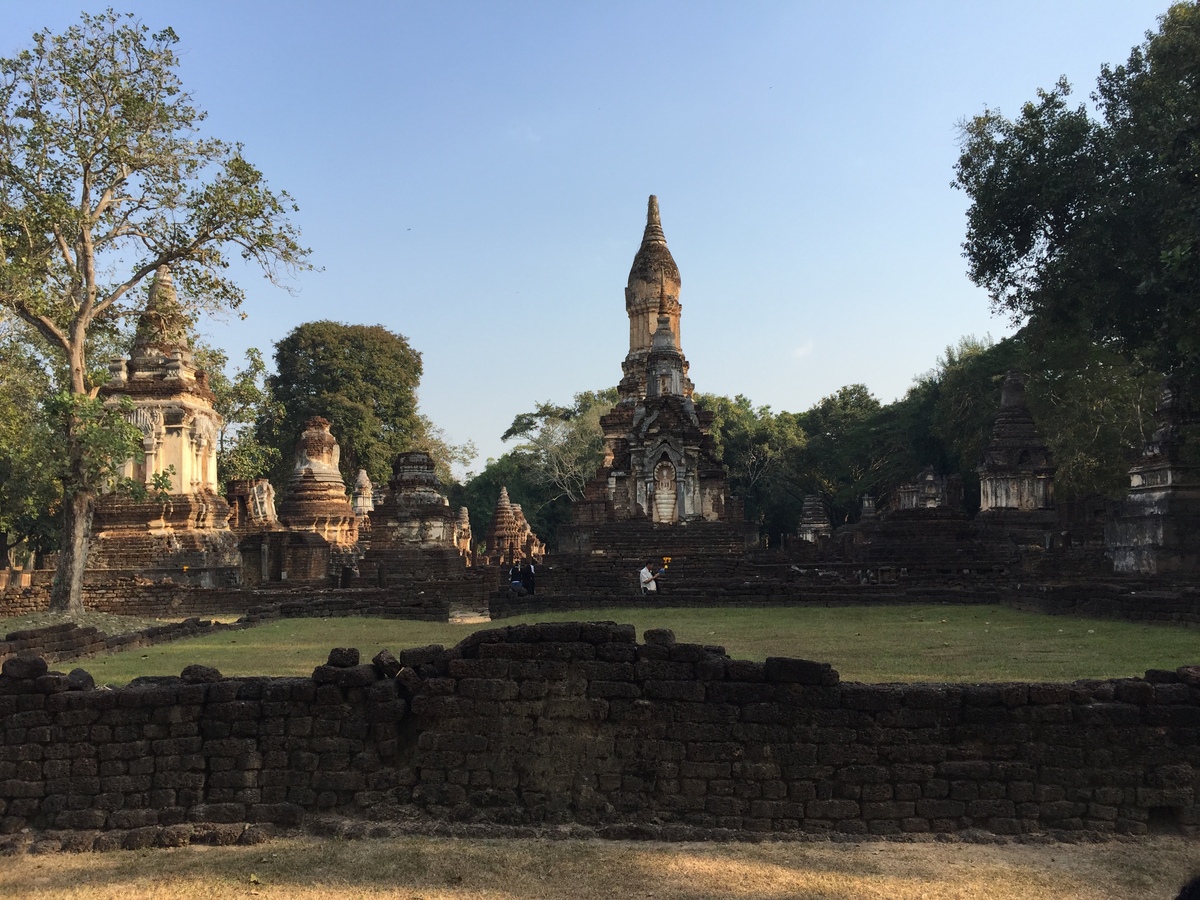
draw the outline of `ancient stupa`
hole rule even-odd
[[[559,530],[560,548],[587,554],[616,538],[600,536],[605,526],[622,523],[651,523],[662,527],[695,523],[738,524],[720,543],[729,551],[744,544],[741,505],[730,495],[726,474],[717,456],[711,432],[712,414],[696,408],[692,399],[694,389],[680,341],[680,273],[665,240],[657,198],[650,196],[643,239],[632,264],[625,291],[625,306],[629,321],[629,349],[622,366],[618,404],[601,419],[605,448],[603,464],[585,490],[585,501],[573,505],[573,523]]]
[[[138,321],[130,356],[112,359],[109,379],[98,392],[108,407],[132,401],[131,422],[141,430],[143,457],[126,459],[118,475],[145,488],[146,497],[140,500],[121,493],[108,493],[97,502],[89,569],[164,570],[173,579],[213,587],[236,580],[236,539],[229,527],[230,507],[218,489],[216,465],[217,439],[224,421],[214,408],[215,397],[208,384],[207,374],[196,367],[188,339],[190,321],[180,306],[169,268],[163,265],[154,273],[145,308]]]

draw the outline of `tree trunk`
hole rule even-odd
[[[51,611],[77,614],[83,611],[83,579],[87,561],[95,499],[93,492],[89,489],[81,487],[64,498],[64,520],[61,549],[50,598]]]

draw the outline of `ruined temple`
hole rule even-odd
[[[411,451],[397,456],[394,460],[386,498],[369,513],[371,543],[359,567],[365,579],[380,579],[380,573],[404,574],[437,575],[462,572],[467,562],[459,547],[460,515],[451,509],[438,481],[433,460],[426,451]]]
[[[1018,372],[1009,372],[1003,384],[1000,410],[994,422],[991,439],[985,448],[978,469],[981,494],[980,514],[995,513],[1007,510],[1026,512],[1054,509],[1054,481],[1055,467],[1052,454],[1038,432],[1025,399],[1025,377]]]
[[[356,478],[352,498],[352,505],[358,520],[360,533],[370,529],[369,514],[375,507],[374,490],[372,483],[365,469],[360,469]]]
[[[940,475],[932,466],[928,466],[908,481],[897,486],[895,493],[895,510],[942,509],[960,512],[963,502],[963,489],[961,477],[957,475]]]
[[[510,565],[517,562],[540,560],[546,551],[544,545],[532,530],[524,515],[520,505],[511,502],[506,487],[502,488],[485,536],[487,563],[495,565]]]
[[[339,468],[340,448],[330,431],[330,423],[321,416],[309,419],[296,445],[294,466],[285,499],[278,507],[278,520],[286,531],[264,531],[246,536],[240,543],[243,579],[249,583],[260,581],[297,581],[313,583],[345,582],[358,565],[358,521]]]
[[[980,509],[974,521],[982,538],[990,543],[1005,542],[1012,548],[1035,546],[1050,550],[1059,524],[1054,502],[1054,484],[1055,466],[1051,452],[1038,432],[1025,398],[1025,377],[1017,372],[1008,372],[1003,385],[1000,409],[994,422],[991,439],[984,449],[977,471],[980,479]]]
[[[650,196],[643,239],[633,261],[625,291],[625,306],[629,321],[629,349],[622,366],[623,376],[618,386],[619,402],[601,421],[605,448],[602,465],[585,490],[585,500],[573,504],[573,522],[559,529],[559,548],[582,554],[616,548],[630,528],[614,530],[610,526],[720,524],[727,526],[716,543],[731,551],[745,545],[741,506],[729,491],[726,474],[717,456],[711,432],[712,413],[696,408],[692,398],[694,388],[680,343],[680,273],[666,243],[656,197]],[[662,547],[673,545],[666,535],[656,535],[655,542]],[[674,534],[675,541],[683,539],[683,531]]]
[[[190,321],[180,306],[168,267],[160,267],[152,280],[145,310],[139,318],[130,355],[111,360],[109,380],[99,388],[99,397],[111,408],[131,401],[130,421],[141,430],[143,459],[128,458],[117,475],[146,489],[144,500],[113,492],[100,498],[96,507],[88,566],[92,569],[128,569],[214,587],[236,579],[236,539],[229,527],[230,507],[218,489],[216,465],[217,439],[224,421],[214,408],[215,397],[209,386],[207,374],[195,365],[188,337]]]
[[[798,532],[799,539],[813,544],[823,538],[829,538],[832,534],[832,524],[828,504],[822,496],[815,494],[808,494],[804,498]]]
[[[1169,381],[1163,388],[1156,413],[1158,428],[1144,446],[1143,455],[1130,470],[1130,488],[1126,499],[1115,506],[1105,528],[1106,551],[1116,572],[1126,574],[1193,574],[1200,570],[1200,468],[1185,450],[1186,425],[1195,419],[1194,411],[1185,408]]]

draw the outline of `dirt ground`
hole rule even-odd
[[[510,839],[478,840],[426,837],[349,840],[305,837],[274,841],[253,847],[187,847],[171,850],[31,854],[0,859],[0,896],[36,900],[101,900],[272,897],[294,900],[384,898],[395,900],[516,900],[607,900],[612,897],[699,900],[722,898],[803,898],[807,900],[1079,900],[1173,899],[1182,883],[1200,872],[1200,841],[1171,836],[1090,843],[841,843],[677,844],[587,840]]]

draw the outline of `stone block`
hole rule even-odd
[[[214,667],[196,664],[185,667],[182,671],[180,677],[186,684],[208,684],[221,681],[223,677],[219,670]]]
[[[0,675],[17,680],[32,680],[45,675],[48,670],[48,665],[43,658],[36,656],[16,656],[6,659],[0,666]]]
[[[357,648],[333,648],[329,654],[326,665],[338,668],[348,668],[360,665],[360,655]]]
[[[775,682],[831,686],[839,683],[838,673],[827,663],[820,663],[807,660],[775,657],[766,658],[763,668],[763,674],[766,681]]]

